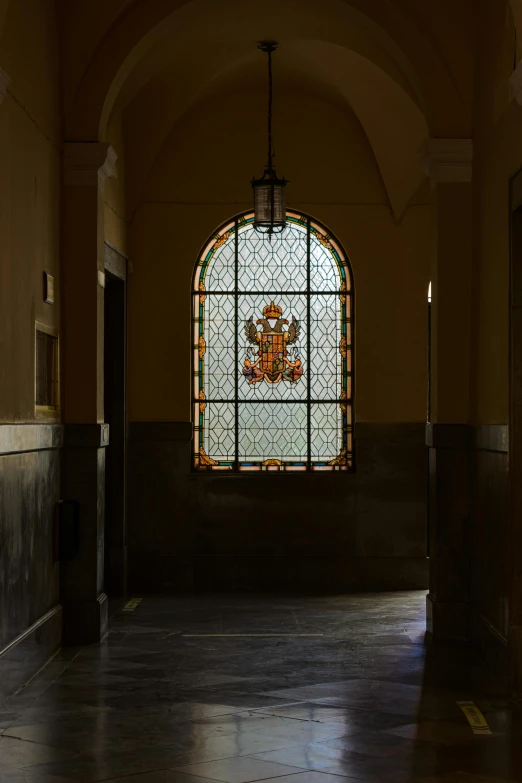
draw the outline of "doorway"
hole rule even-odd
[[[520,662],[522,615],[522,585],[520,559],[522,548],[522,485],[520,479],[522,475],[522,366],[520,358],[522,354],[522,170],[511,179],[510,199],[511,205],[510,238],[510,300],[509,304],[510,342],[509,368],[510,378],[509,445],[508,449],[509,469],[509,525],[504,548],[504,562],[509,563],[509,568],[504,570],[504,577],[507,581],[503,586],[508,615],[506,634],[510,651],[512,679],[512,687],[515,692],[520,692],[522,685],[522,669]]]
[[[109,424],[109,445],[106,451],[105,516],[105,546],[104,573],[105,591],[109,598],[109,611],[111,615],[120,610],[126,598],[127,576],[126,501],[126,286],[125,275],[121,276],[121,265],[116,269],[109,270],[106,263],[105,287],[104,372],[104,392],[105,422]]]

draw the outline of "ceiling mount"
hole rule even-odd
[[[257,48],[267,53],[271,53],[275,51],[278,47],[278,42],[272,41],[260,41]]]

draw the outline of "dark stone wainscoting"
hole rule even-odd
[[[105,501],[105,453],[110,441],[110,429],[107,423],[95,423],[73,424],[65,425],[65,438],[62,468],[62,490],[65,498],[75,500],[79,507],[78,529],[79,533],[78,550],[72,560],[63,562],[61,572],[61,594],[64,613],[63,644],[74,646],[99,642],[107,632],[109,604],[108,597],[104,591]]]
[[[510,631],[508,621],[510,585],[509,551],[510,545],[509,520],[509,454],[507,425],[484,425],[474,429],[472,457],[472,490],[470,534],[471,547],[469,637],[488,664],[497,674],[506,675],[509,661],[508,645]]]
[[[59,563],[55,562],[53,548],[54,508],[60,494],[60,453],[64,431],[60,425],[22,425],[2,424],[0,428],[0,703],[11,695],[38,670],[59,647],[61,642],[61,607],[59,603]]]
[[[130,425],[128,476],[129,500],[129,560],[131,585],[134,589],[215,590],[256,590],[337,591],[427,588],[428,581],[426,506],[427,460],[424,424],[359,424],[356,429],[356,472],[352,474],[224,474],[191,472],[192,431],[190,422],[137,422]]]
[[[436,638],[448,640],[469,640],[496,673],[504,676],[509,668],[510,561],[509,502],[509,438],[507,425],[443,425],[427,426],[427,442],[430,454],[430,532],[432,557],[430,563],[430,593],[427,604],[427,626]]]

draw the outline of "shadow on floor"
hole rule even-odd
[[[522,780],[522,716],[505,698],[488,673],[466,648],[433,647],[426,643],[424,631],[425,592],[413,592],[323,597],[219,596],[146,597],[131,611],[119,613],[112,620],[108,636],[101,645],[62,650],[39,675],[0,708],[0,782],[48,783],[129,779],[129,783],[247,783],[284,778],[290,783],[339,783],[339,779],[385,783],[492,783]],[[472,701],[482,712],[492,733],[474,733],[458,701]]]

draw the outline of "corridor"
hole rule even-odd
[[[425,591],[329,597],[214,596],[145,598],[114,617],[102,644],[60,650],[46,667],[2,706],[0,713],[0,783],[59,783],[65,781],[131,780],[135,783],[203,783],[208,780],[237,783],[288,778],[288,783],[340,783],[343,779],[387,783],[429,782],[458,783],[495,783],[522,780],[522,718],[516,706],[504,698],[500,687],[465,647],[430,646],[425,643]],[[491,733],[475,733],[457,702],[471,700],[482,713]]]

